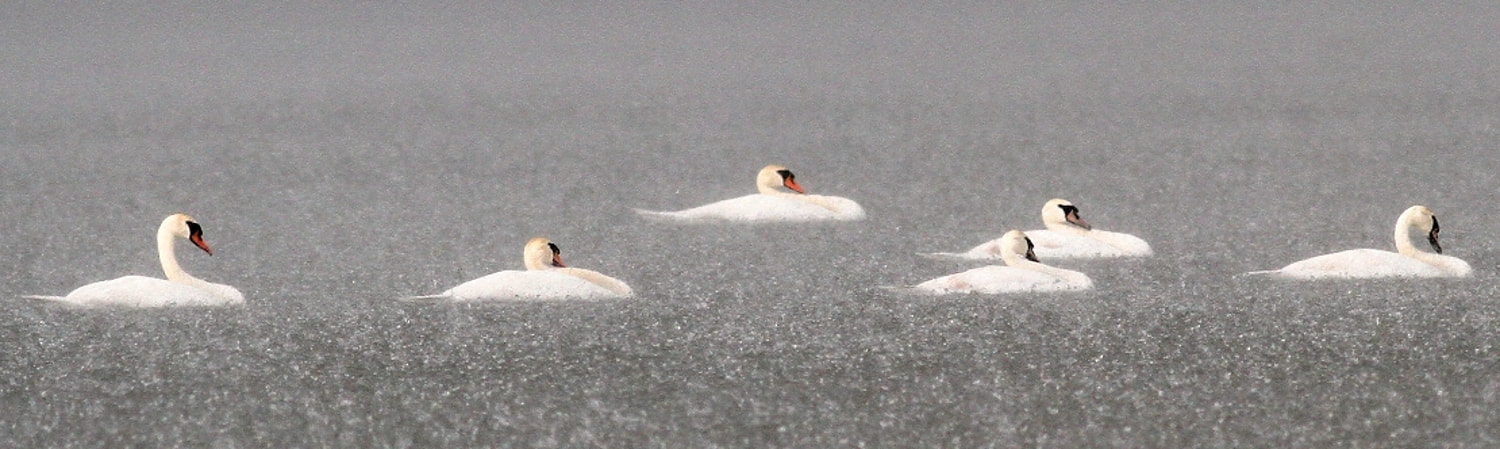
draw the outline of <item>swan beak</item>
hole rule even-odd
[[[188,222],[190,232],[189,239],[193,244],[207,253],[211,256],[214,254],[208,244],[202,239],[202,230],[200,226],[192,222]]]
[[[787,188],[797,192],[805,194],[805,190],[796,183],[793,178],[789,177],[784,179],[784,186]]]
[[[548,242],[548,245],[553,255],[551,265],[555,267],[562,268],[567,267],[562,260],[560,256],[560,248],[556,244]]]
[[[1086,230],[1091,230],[1091,226],[1079,216],[1076,209],[1067,210],[1066,217],[1067,221]]]
[[[1038,259],[1034,253],[1034,245],[1028,236],[1026,239],[1027,249],[1025,254],[1025,258],[1030,261],[1040,263],[1039,259]]]
[[[795,182],[795,175],[789,170],[780,170],[776,173],[782,177],[783,181],[783,186],[798,193],[806,193],[803,188]]]
[[[1436,253],[1440,254],[1442,253],[1442,249],[1438,239],[1439,230],[1440,228],[1435,217],[1434,216],[1432,229],[1428,232],[1428,239],[1429,243]]]

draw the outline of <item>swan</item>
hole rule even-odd
[[[156,234],[158,254],[166,280],[142,276],[126,276],[111,280],[92,283],[79,287],[63,297],[51,296],[30,296],[35,298],[52,300],[84,306],[116,306],[147,307],[235,305],[244,303],[244,296],[232,286],[211,283],[192,276],[180,267],[175,254],[175,241],[179,238],[186,239],[211,256],[213,251],[203,239],[201,226],[190,216],[181,213],[168,216],[161,223]]]
[[[1372,249],[1356,249],[1318,256],[1296,262],[1277,270],[1257,271],[1248,274],[1268,274],[1297,279],[1411,277],[1466,277],[1471,275],[1472,269],[1468,263],[1455,257],[1441,255],[1442,248],[1438,241],[1439,225],[1434,213],[1423,205],[1414,205],[1405,210],[1397,219],[1394,230],[1395,252]],[[1417,246],[1417,239],[1424,239],[1432,251],[1427,251]]]
[[[447,299],[455,301],[578,299],[622,298],[632,296],[633,290],[622,281],[591,270],[569,267],[562,261],[559,247],[546,238],[537,237],[530,240],[524,247],[523,256],[525,271],[508,270],[495,273],[466,282],[437,295],[415,297],[407,299]]]
[[[1128,234],[1094,229],[1081,218],[1078,207],[1067,200],[1058,198],[1046,201],[1041,212],[1042,220],[1046,229],[1025,231],[1035,245],[1035,251],[1039,257],[1050,259],[1085,259],[1139,257],[1151,256],[1153,252],[1149,244],[1138,237]],[[937,253],[931,255],[940,257],[983,260],[1000,258],[1003,251],[1003,238],[981,244],[963,253]]]
[[[778,165],[768,165],[758,173],[756,182],[759,193],[721,201],[690,209],[672,212],[665,212],[636,209],[637,213],[648,218],[666,221],[689,222],[726,221],[745,222],[792,222],[832,220],[837,221],[863,220],[866,216],[862,207],[855,201],[841,197],[808,194],[795,180],[795,175],[786,167]]]
[[[1034,252],[1034,245],[1025,232],[1018,230],[1010,230],[997,240],[1000,244],[1000,257],[1007,266],[986,266],[926,281],[913,287],[916,291],[931,294],[976,293],[990,294],[1018,292],[1043,292],[1087,290],[1092,288],[1092,280],[1083,273],[1049,266],[1039,262]]]

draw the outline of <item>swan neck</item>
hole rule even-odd
[[[1396,249],[1399,254],[1416,257],[1420,254],[1426,253],[1414,245],[1411,236],[1411,229],[1413,228],[1403,216],[1403,220],[1399,220],[1394,230],[1394,238]]]
[[[175,247],[176,237],[164,226],[157,232],[157,244],[159,257],[165,276],[169,281],[200,288],[208,283],[194,277],[181,268],[175,254]]]
[[[191,278],[181,267],[175,255],[175,236],[164,226],[158,230],[156,238],[159,259],[165,275],[169,281],[178,282],[184,282]]]

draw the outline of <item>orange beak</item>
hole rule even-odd
[[[211,256],[213,253],[208,244],[204,241],[199,233],[194,234],[190,235],[189,239],[193,244],[207,253]]]
[[[783,183],[785,187],[794,191],[805,194],[805,190],[798,185],[792,178],[788,177],[789,178],[785,178]]]
[[[552,265],[555,267],[567,267],[561,259],[559,254],[555,253],[552,259]]]

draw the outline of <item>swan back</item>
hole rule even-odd
[[[1091,230],[1091,226],[1081,218],[1078,208],[1068,200],[1056,198],[1046,202],[1041,210],[1042,220],[1046,229],[1057,231],[1086,231]]]
[[[758,174],[756,184],[759,192],[763,194],[788,194],[793,193],[802,194],[806,191],[795,182],[795,176],[790,170],[783,166],[779,165],[768,165],[762,169]]]
[[[1019,230],[1011,230],[1001,237],[1003,252],[1001,257],[1008,267],[1034,271],[1048,275],[1061,284],[1054,289],[1061,290],[1071,290],[1092,288],[1092,280],[1080,272],[1058,268],[1041,263],[1034,253],[1035,245],[1025,233]]]
[[[619,295],[605,288],[581,278],[556,270],[530,270],[526,271],[506,270],[463,283],[439,295],[454,301],[517,300],[599,299],[615,297]]]

